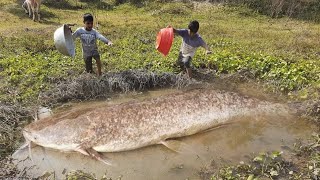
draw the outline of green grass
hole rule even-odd
[[[214,65],[218,73],[230,73],[247,70],[253,73],[256,78],[275,84],[280,91],[287,92],[309,88],[316,92],[320,85],[320,42],[318,38],[320,34],[320,25],[309,22],[294,20],[286,18],[273,19],[241,6],[230,6],[214,5],[206,3],[169,3],[147,2],[141,7],[131,4],[114,5],[114,2],[94,1],[90,3],[73,1],[49,2],[44,3],[41,8],[42,16],[42,23],[34,22],[25,15],[19,3],[12,3],[7,0],[0,0],[0,15],[4,20],[0,29],[0,66],[3,70],[0,74],[2,83],[0,100],[29,103],[36,99],[39,92],[47,90],[59,81],[78,76],[84,69],[79,40],[76,42],[77,52],[75,59],[65,57],[57,52],[53,44],[53,32],[64,23],[77,23],[77,27],[82,26],[82,13],[92,12],[97,18],[99,25],[99,31],[115,43],[113,47],[109,47],[99,42],[104,72],[148,67],[155,71],[176,71],[174,64],[176,60],[182,38],[176,37],[170,53],[167,57],[163,57],[154,47],[157,32],[162,28],[171,25],[176,28],[186,28],[190,20],[196,19],[201,23],[199,32],[215,53],[206,56],[203,49],[199,49],[192,63],[197,67],[201,65]],[[317,93],[311,97],[319,97]]]

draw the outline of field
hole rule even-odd
[[[225,74],[239,74],[247,76],[255,81],[263,83],[269,90],[286,96],[289,100],[314,103],[309,114],[315,115],[315,119],[319,117],[320,81],[320,24],[314,21],[285,17],[273,18],[245,5],[230,5],[214,3],[196,2],[168,2],[154,1],[123,3],[116,1],[86,1],[62,0],[58,2],[51,0],[44,1],[41,7],[41,22],[34,22],[26,15],[21,7],[22,1],[0,0],[0,16],[2,20],[0,30],[0,105],[10,105],[22,107],[33,107],[42,103],[39,94],[54,89],[57,85],[76,78],[84,73],[84,63],[82,59],[80,40],[76,41],[76,58],[65,57],[56,50],[53,41],[53,33],[57,28],[66,23],[77,24],[72,30],[83,26],[82,15],[88,11],[95,16],[95,25],[99,32],[104,35],[115,44],[110,47],[105,45],[101,42],[98,43],[103,66],[103,73],[123,71],[133,69],[143,69],[161,73],[166,72],[178,73],[178,69],[175,65],[181,42],[181,37],[175,37],[174,43],[168,56],[164,58],[155,48],[156,34],[160,29],[170,25],[176,28],[187,28],[189,21],[196,19],[201,23],[199,33],[208,44],[214,54],[206,55],[204,49],[199,49],[193,61],[193,66],[197,69],[205,69],[212,72],[218,76]],[[22,136],[10,136],[10,145],[9,152],[4,150],[2,158],[18,146]],[[7,138],[4,131],[0,131],[0,147],[9,144],[3,140]],[[15,127],[15,131],[19,132],[19,128]],[[0,119],[8,119],[1,116]]]

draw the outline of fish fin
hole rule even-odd
[[[18,156],[23,155],[23,153],[26,149],[28,152],[29,147],[29,143],[27,142],[25,142],[22,146],[17,149],[11,156],[15,158],[16,157],[20,157]],[[30,155],[27,155],[27,159],[29,156]]]
[[[29,147],[29,143],[27,142],[25,143],[12,154],[13,158],[14,157],[19,154],[23,151]]]
[[[107,165],[111,165],[110,166],[112,165],[111,161],[105,158],[100,154],[98,152],[91,148],[88,149],[84,149],[80,147],[75,150],[77,151],[84,155],[93,157],[95,159],[102,162]]]
[[[89,156],[90,156],[88,152],[84,149],[80,148],[76,149],[76,151],[77,151],[84,155]]]
[[[89,155],[99,161],[103,162],[104,164],[112,166],[112,165],[111,161],[107,159],[100,154],[96,151],[94,149],[90,148],[91,149],[86,149],[86,150],[89,154]]]
[[[217,129],[222,128],[230,124],[234,124],[231,122],[227,123],[220,124],[210,128],[203,131],[200,133],[204,133],[212,131]]]
[[[173,140],[169,139],[171,140],[165,140],[160,142],[160,144],[164,145],[165,146],[171,150],[176,152],[179,153],[183,153],[188,152],[193,148],[190,148],[187,144],[182,142],[182,141],[177,140]]]
[[[162,144],[171,150],[176,152],[180,154],[187,155],[191,157],[195,156],[198,161],[198,159],[202,161],[204,161],[203,160],[200,155],[205,153],[200,149],[197,149],[197,147],[194,147],[190,146],[190,145],[178,140],[171,140],[171,139],[169,140],[161,141],[160,144]]]

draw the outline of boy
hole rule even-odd
[[[96,41],[98,39],[110,46],[114,44],[94,29],[93,28],[93,17],[91,14],[87,13],[83,15],[83,17],[84,27],[78,28],[72,35],[74,40],[78,37],[80,37],[82,45],[83,56],[85,63],[86,68],[86,72],[91,73],[93,73],[92,62],[92,58],[96,59],[97,67],[97,75],[100,76],[101,74],[101,62]]]
[[[193,57],[198,47],[202,47],[206,49],[206,53],[209,54],[211,53],[208,46],[198,33],[197,34],[199,27],[199,22],[195,20],[189,23],[188,28],[189,29],[175,29],[173,28],[174,33],[181,36],[183,40],[180,50],[179,55],[177,62],[181,69],[185,69],[189,78],[193,77],[192,76],[192,73],[190,65]]]

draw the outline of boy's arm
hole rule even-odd
[[[97,39],[98,39],[105,43],[105,44],[112,45],[112,42],[98,32],[96,30],[96,35]]]
[[[169,25],[169,26],[166,27],[169,28],[173,28],[173,33],[177,35],[180,35],[181,37],[181,33],[182,31],[178,29],[176,29]]]
[[[206,54],[210,54],[213,52],[211,51],[210,50],[210,49],[208,45],[207,45],[205,41],[202,40],[202,45],[201,46],[206,50]]]
[[[206,49],[206,54],[211,54],[212,52],[209,48],[209,47],[205,42],[204,45],[202,47]]]
[[[177,30],[176,29],[172,27],[173,29],[174,34],[177,34]]]
[[[81,33],[80,32],[80,28],[79,28],[73,33],[72,34],[73,40],[74,40],[78,37],[79,37]],[[69,27],[71,32],[72,32],[70,27]]]

